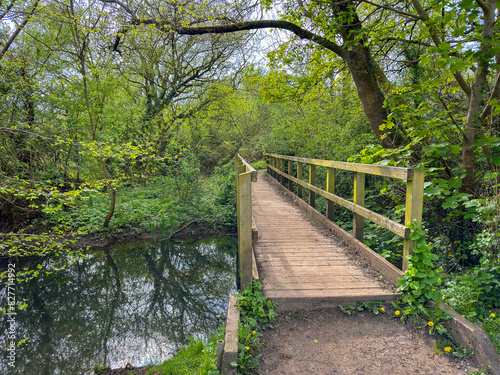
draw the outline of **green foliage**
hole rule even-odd
[[[350,315],[356,312],[369,311],[376,315],[377,315],[383,312],[384,311],[380,309],[385,305],[385,301],[381,300],[382,301],[365,302],[361,303],[357,303],[357,305],[348,304],[346,307],[339,305],[339,309],[346,314]]]
[[[462,346],[458,345],[452,340],[447,339],[439,340],[438,338],[436,346],[436,352],[439,354],[443,354],[455,357],[462,359],[470,356],[474,354],[474,348],[469,349]]]
[[[499,261],[491,256],[486,256],[481,259],[481,264],[460,274],[448,274],[444,282],[443,297],[444,301],[459,313],[470,321],[477,324],[481,325],[487,333],[500,354],[500,331],[499,306],[498,286],[499,280],[498,267]]]
[[[480,370],[470,370],[468,373],[468,375],[488,375],[492,374],[491,368],[489,366],[481,365],[482,369]]]
[[[239,373],[246,374],[253,374],[257,372],[258,360],[260,356],[255,353],[255,350],[262,345],[262,337],[261,330],[270,327],[277,315],[274,311],[276,304],[261,294],[262,285],[259,281],[255,281],[238,294],[236,307],[240,310],[240,319],[238,331],[239,341],[238,362],[232,365],[237,366]]]
[[[414,223],[409,226],[411,231],[410,238],[415,242],[415,246],[413,250],[414,254],[408,256],[409,263],[404,275],[397,280],[401,286],[397,289],[403,292],[403,302],[412,305],[424,304],[427,300],[441,301],[440,293],[437,289],[442,282],[438,275],[441,269],[433,270],[433,263],[438,257],[431,252],[432,245],[426,243],[425,238],[426,232]]]
[[[173,357],[162,364],[154,367],[145,373],[149,375],[155,374],[168,375],[211,375],[220,374],[216,367],[217,343],[217,339],[223,339],[224,335],[224,327],[222,327],[218,335],[212,337],[207,344],[193,338],[189,338],[188,343]]]
[[[93,368],[94,373],[97,373],[103,371],[109,370],[110,368],[109,366],[99,365],[95,365]]]

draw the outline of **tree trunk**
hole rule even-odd
[[[380,129],[388,117],[388,112],[384,106],[385,96],[380,87],[376,74],[371,54],[369,49],[363,45],[357,45],[350,48],[344,55],[344,59],[352,76],[365,113],[368,119],[370,127],[382,146],[385,148],[392,148],[398,146],[401,141],[394,129],[388,132]]]
[[[492,50],[491,40],[494,34],[495,16],[495,0],[488,0],[484,5],[486,9],[483,9],[484,13],[484,21],[482,34],[483,40],[480,47],[481,56],[476,69],[472,86],[468,112],[464,131],[463,142],[462,162],[465,175],[462,185],[463,192],[474,193],[475,175],[475,143],[477,134],[483,132],[481,117],[481,113],[483,109],[484,101],[483,95],[486,91],[487,87],[487,78],[489,67],[490,59],[494,57]]]

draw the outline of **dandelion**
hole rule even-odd
[[[256,333],[255,329],[252,333],[252,335],[255,335]]]
[[[318,343],[318,340],[314,340],[315,343]]]
[[[431,321],[429,321],[428,324],[429,327],[433,327],[434,325],[435,324]]]
[[[217,318],[220,318],[221,316],[222,315],[217,315]]]
[[[250,347],[249,346],[245,346],[245,348],[248,352],[250,349]]]
[[[398,310],[396,310],[395,313],[396,316],[399,316],[400,315],[400,311]]]
[[[462,317],[465,317],[465,315],[462,315]]]
[[[451,352],[452,348],[448,346],[444,348],[444,351],[447,352]]]
[[[490,315],[493,319],[494,317],[495,319],[496,315],[495,313],[491,313],[491,315]]]
[[[383,313],[385,310],[385,308],[383,307],[380,309]]]

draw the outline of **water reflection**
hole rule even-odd
[[[16,287],[17,299],[27,299],[28,307],[16,316],[18,341],[29,336],[28,341],[18,349],[15,371],[7,367],[7,352],[1,352],[0,373],[35,375],[70,374],[90,374],[95,365],[123,366],[128,362],[136,366],[152,363],[158,363],[167,358],[191,336],[202,338],[216,332],[225,317],[229,293],[235,289],[234,278],[234,264],[235,240],[232,236],[172,243],[167,242],[156,245],[137,243],[112,247],[92,252],[89,257],[63,270],[39,277]],[[5,316],[2,322],[2,332],[6,332],[7,322]],[[5,287],[0,293],[1,300],[6,301]],[[5,348],[6,338],[2,335],[0,345]]]

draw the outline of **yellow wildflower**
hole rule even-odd
[[[496,314],[495,313],[491,313],[491,317],[494,318],[496,317]]]
[[[396,316],[399,316],[400,315],[400,311],[398,310],[396,310],[395,313]]]
[[[222,317],[220,316],[222,315],[217,315],[218,318]]]
[[[462,317],[465,317],[465,315],[462,315]]]
[[[245,346],[245,348],[248,352],[250,349],[250,347],[249,346]]]
[[[255,329],[252,333],[252,335],[255,335],[256,333]]]
[[[449,347],[445,347],[444,350],[446,352],[451,352],[452,348],[448,346]]]
[[[435,324],[431,321],[429,321],[428,324],[429,327],[431,327]]]
[[[318,343],[318,340],[314,340],[315,343]]]
[[[384,312],[385,310],[384,306],[383,308],[382,306],[381,311]]]

